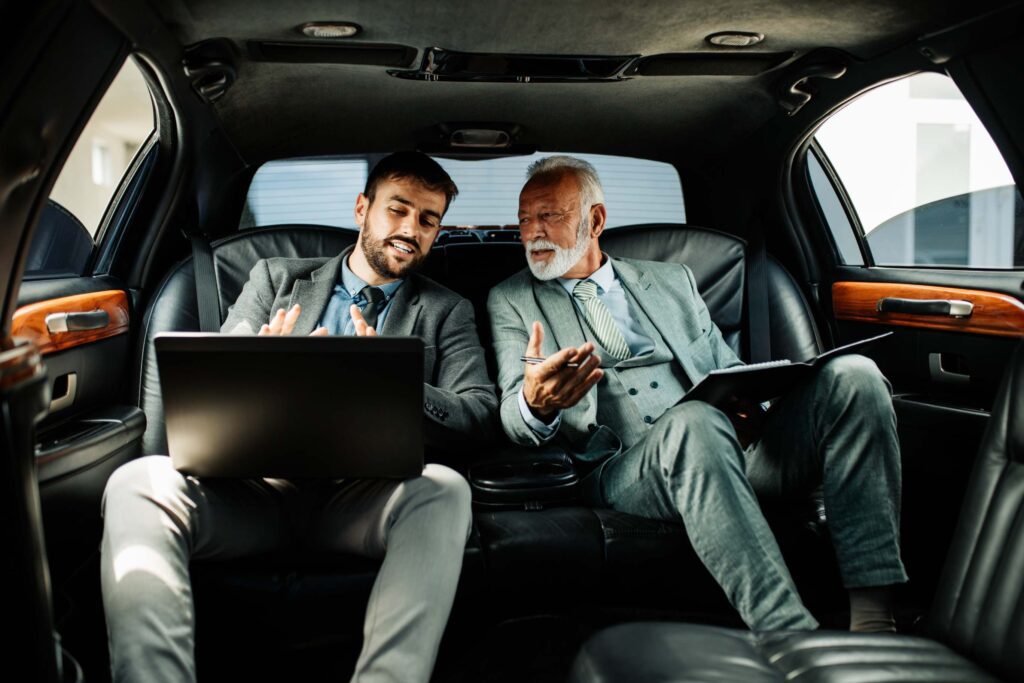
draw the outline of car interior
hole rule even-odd
[[[333,256],[357,240],[351,209],[372,164],[395,150],[422,150],[443,165],[460,187],[422,272],[471,301],[491,378],[496,378],[486,303],[490,289],[526,266],[514,208],[530,160],[562,152],[593,160],[606,187],[610,223],[600,245],[611,256],[687,264],[725,341],[746,361],[807,360],[834,347],[891,330],[891,337],[865,350],[891,383],[902,457],[901,547],[910,582],[898,590],[897,636],[847,634],[848,614],[822,495],[761,502],[803,599],[826,632],[750,633],[693,550],[683,525],[580,504],[578,467],[560,448],[524,449],[502,437],[425,455],[464,474],[473,492],[474,524],[433,681],[493,681],[1011,681],[1024,679],[1024,410],[1020,410],[1024,325],[1024,52],[1024,3],[991,0],[962,4],[853,0],[845,3],[667,0],[631,5],[605,0],[401,3],[244,3],[237,0],[46,0],[0,9],[0,292],[3,296],[0,389],[6,575],[14,588],[9,648],[30,681],[110,681],[99,577],[100,502],[107,480],[121,464],[168,450],[154,338],[162,332],[217,332],[258,259]],[[361,645],[364,610],[380,562],[295,549],[254,558],[193,561],[197,666],[201,679],[338,680],[350,675]]]

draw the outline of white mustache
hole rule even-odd
[[[528,242],[526,248],[529,253],[530,252],[545,250],[553,250],[558,251],[562,249],[560,246],[550,241],[541,239],[538,239]]]

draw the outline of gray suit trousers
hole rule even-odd
[[[351,553],[384,560],[371,593],[365,618],[364,643],[352,680],[367,683],[428,681],[454,598],[471,521],[469,486],[458,473],[439,465],[428,465],[421,476],[407,480],[201,480],[178,473],[165,456],[148,456],[125,464],[110,477],[103,499],[104,529],[102,542],[101,579],[114,681],[195,681],[193,604],[189,573],[190,558],[228,559],[294,546],[297,542],[314,549]]]
[[[817,621],[804,606],[757,500],[805,496],[822,484],[829,527],[844,584],[849,588],[895,584],[907,581],[899,550],[901,468],[894,413],[888,384],[872,361],[862,356],[842,356],[827,363],[815,376],[772,406],[761,437],[744,451],[727,416],[704,402],[685,402],[669,410],[656,422],[644,440],[604,463],[598,474],[604,502],[617,510],[648,517],[681,521],[699,556],[744,620],[752,629],[815,629]]]

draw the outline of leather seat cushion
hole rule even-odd
[[[697,625],[655,622],[619,625],[601,632],[584,645],[575,662],[569,679],[571,683],[662,683],[690,681],[742,681],[752,683],[771,683],[794,680],[802,683],[903,682],[970,681],[980,683],[997,680],[971,662],[943,645],[924,638],[898,635],[877,635],[840,632],[754,632]]]

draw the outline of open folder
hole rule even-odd
[[[854,342],[825,352],[808,361],[800,362],[781,360],[714,370],[697,383],[680,401],[700,400],[719,407],[730,403],[733,398],[744,399],[759,403],[782,396],[794,386],[808,377],[819,367],[835,356],[853,353],[894,333],[888,332],[876,336]]]

